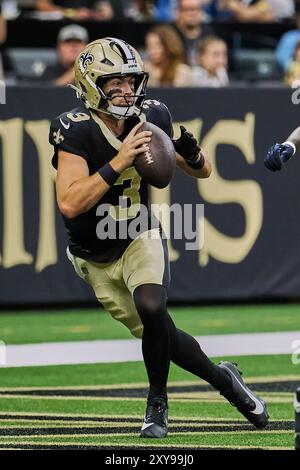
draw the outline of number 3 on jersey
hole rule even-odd
[[[114,185],[123,185],[126,180],[130,180],[130,186],[125,188],[124,189],[122,194],[119,199],[121,205],[111,206],[110,211],[110,216],[119,221],[123,220],[132,219],[136,217],[140,209],[140,196],[139,191],[141,178],[133,166],[124,170]],[[129,200],[129,206],[128,203],[128,198]]]

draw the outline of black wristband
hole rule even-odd
[[[205,159],[202,153],[201,152],[197,160],[192,161],[186,160],[187,163],[191,168],[196,169],[202,169],[205,163]]]
[[[119,177],[121,175],[113,169],[109,162],[102,167],[98,170],[99,175],[100,175],[109,186],[113,186],[113,185]]]

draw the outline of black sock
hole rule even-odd
[[[231,380],[224,370],[215,365],[205,354],[196,340],[190,335],[181,330],[177,329],[173,321],[167,312],[166,307],[167,299],[166,292],[163,286],[152,284],[146,284],[136,288],[134,292],[134,299],[137,310],[141,318],[144,328],[142,343],[143,356],[149,381],[149,390],[148,401],[155,397],[166,399],[167,391],[167,382],[170,360],[183,369],[201,378],[212,385],[217,390],[222,391],[230,388],[231,384]]]
[[[201,378],[210,384],[219,391],[223,391],[223,390],[231,387],[231,380],[224,370],[215,365],[205,354],[196,340],[190,335],[176,328],[175,324],[169,315],[168,316],[169,327],[171,346],[171,361],[183,369],[188,371]]]
[[[134,292],[134,299],[137,310],[141,318],[144,328],[142,343],[142,351],[149,382],[149,389],[148,402],[155,397],[166,400],[167,396],[167,381],[168,377],[171,353],[170,349],[169,326],[168,316],[166,308],[167,298],[165,288],[162,286],[154,284],[146,284],[136,288]]]

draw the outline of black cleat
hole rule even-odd
[[[237,369],[237,365],[223,360],[219,365],[219,367],[226,371],[231,378],[232,382],[231,388],[221,393],[231,404],[237,408],[239,412],[243,414],[255,427],[260,428],[267,426],[269,416],[265,402],[257,396],[246,386],[241,376],[241,372]]]
[[[162,438],[166,437],[168,430],[168,409],[166,401],[161,399],[157,399],[153,398],[148,401],[145,418],[142,427],[140,437],[149,438]]]

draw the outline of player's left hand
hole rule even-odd
[[[265,159],[264,158],[264,163],[265,167],[271,171],[280,171],[283,163],[290,159],[294,154],[294,150],[292,146],[287,144],[283,144],[275,143],[269,150]]]
[[[196,138],[183,126],[181,124],[180,128],[181,134],[177,140],[173,140],[173,144],[176,152],[186,160],[192,162],[198,158],[199,153],[201,149],[198,145]]]

